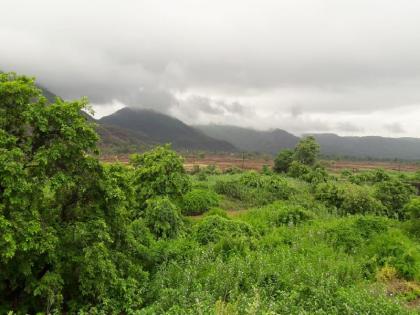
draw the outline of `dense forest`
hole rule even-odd
[[[0,77],[0,314],[329,314],[418,314],[420,305],[420,199],[412,183],[420,181],[420,173],[387,172],[380,170],[355,173],[346,170],[340,174],[329,174],[318,160],[319,146],[313,137],[305,137],[293,148],[280,152],[272,169],[266,167],[260,172],[246,172],[233,168],[222,173],[215,167],[195,167],[190,174],[185,171],[181,157],[168,146],[157,147],[142,154],[133,154],[129,164],[99,162],[95,126],[82,112],[90,109],[86,99],[69,102],[57,98],[50,103],[35,85],[34,79],[5,72]]]

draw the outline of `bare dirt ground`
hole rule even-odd
[[[249,170],[261,170],[264,165],[273,166],[273,159],[268,157],[250,157],[238,155],[226,155],[206,154],[204,155],[188,155],[184,156],[184,164],[186,169],[191,170],[195,165],[199,165],[201,167],[205,167],[209,165],[213,165],[222,170],[235,167],[237,168]],[[367,170],[381,168],[388,170],[408,172],[413,172],[420,171],[420,163],[408,162],[390,162],[368,161],[339,161],[325,160],[321,162],[332,172],[339,172],[345,169],[357,172]],[[105,162],[115,162],[128,163],[129,159],[128,155],[118,155],[113,156],[105,156],[100,159]]]

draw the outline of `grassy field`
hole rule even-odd
[[[218,196],[217,204],[199,214],[189,216],[193,233],[201,245],[202,252],[181,262],[171,262],[172,268],[178,269],[176,291],[181,287],[185,296],[176,298],[187,310],[192,304],[199,308],[210,300],[217,314],[400,314],[420,312],[420,259],[418,231],[413,230],[412,221],[399,219],[382,208],[378,192],[380,184],[366,179],[355,184],[355,179],[344,175],[337,176],[329,175],[327,179],[317,183],[281,175],[238,171],[234,174],[220,174],[212,168],[210,172],[204,169],[191,176],[194,190],[210,192]],[[344,200],[338,205],[330,193],[321,191],[325,185],[333,185]],[[193,277],[194,283],[187,284],[189,277]],[[391,179],[397,175],[384,172]],[[172,272],[161,276],[166,279]],[[202,300],[193,300],[197,296],[201,296]]]

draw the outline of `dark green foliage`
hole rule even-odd
[[[208,190],[194,189],[186,194],[183,198],[182,203],[182,210],[183,214],[188,215],[196,215],[201,214],[209,210],[210,208],[218,206],[219,200],[217,195],[213,192]]]
[[[331,181],[327,182],[319,183],[315,188],[314,194],[315,198],[327,204],[328,206],[333,207],[339,208],[343,202],[343,198],[341,189],[337,186],[337,184]]]
[[[143,305],[142,293],[147,282],[147,274],[144,270],[149,255],[147,238],[144,233],[140,236],[132,229],[136,216],[132,208],[134,204],[130,176],[119,167],[105,167],[87,153],[95,152],[97,137],[93,128],[80,111],[86,108],[86,101],[65,102],[59,99],[47,106],[46,101],[30,79],[9,74],[0,74],[0,177],[0,294],[1,308],[27,313],[58,311],[65,308],[70,312],[97,307],[108,313],[126,310]]]
[[[419,238],[420,238],[420,198],[416,197],[417,198],[412,198],[410,202],[404,206],[404,217],[405,217],[409,219],[408,225],[410,230],[412,234]]]
[[[238,179],[227,181],[217,181],[214,188],[217,193],[242,201],[249,205],[262,205],[267,204],[279,199],[287,199],[292,194],[292,190],[285,179],[280,176],[274,175],[269,176],[260,174],[256,172],[253,171],[242,174]]]
[[[386,207],[388,216],[401,220],[407,218],[405,217],[404,208],[405,204],[407,204],[410,199],[413,192],[412,188],[407,184],[395,179],[389,180],[378,183],[376,187],[376,191],[375,195],[382,203]]]
[[[313,136],[308,136],[303,138],[302,138],[296,146],[295,150],[294,151],[294,160],[295,160],[305,165],[310,165],[308,166],[314,165],[316,161],[319,154],[320,148],[319,144],[317,142]]]
[[[344,250],[347,253],[355,253],[366,242],[376,235],[386,232],[389,227],[389,223],[385,218],[369,216],[358,216],[350,220],[344,222],[340,222],[334,226],[327,229],[325,234],[328,240],[335,248]]]
[[[147,201],[147,206],[144,213],[144,217],[146,224],[149,228],[152,233],[158,238],[172,238],[178,235],[182,229],[183,225],[183,221],[180,212],[172,202],[166,197],[157,197]]]
[[[287,173],[292,162],[293,162],[294,152],[295,151],[288,149],[287,149],[280,151],[280,152],[276,157],[274,161],[274,165],[273,170],[278,173]]]

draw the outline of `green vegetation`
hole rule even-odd
[[[184,171],[182,159],[168,147],[160,147],[133,157],[128,165],[99,163],[96,153],[97,136],[92,125],[80,111],[86,109],[86,101],[65,102],[59,99],[49,104],[29,78],[0,73],[0,313],[13,314],[341,314],[418,314],[420,294],[420,201],[408,185],[407,179],[388,172],[379,171],[357,176],[347,173],[337,177],[327,173],[317,160],[317,144],[309,137],[296,147],[286,172],[279,174],[266,169],[262,173],[233,171],[222,174],[214,167],[188,174]]]

